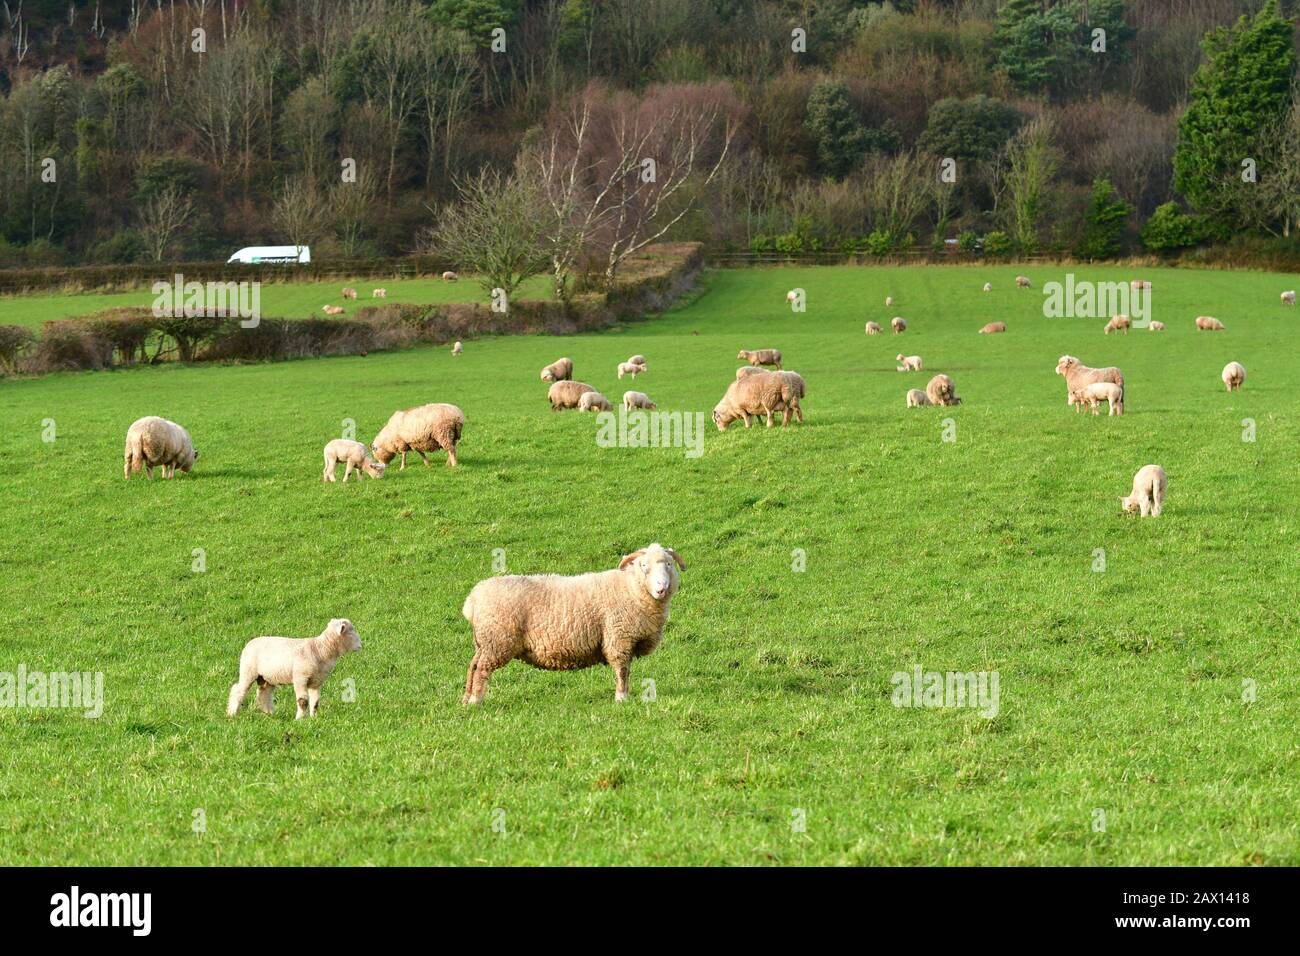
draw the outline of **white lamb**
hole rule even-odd
[[[1085,403],[1091,407],[1094,415],[1098,414],[1099,404],[1103,401],[1108,402],[1109,408],[1108,415],[1115,416],[1123,414],[1123,388],[1115,383],[1107,382],[1094,382],[1082,386],[1071,393],[1070,402],[1080,407]]]
[[[895,368],[898,372],[917,371],[922,370],[922,359],[919,355],[905,356],[901,354],[896,356],[896,361],[903,363]]]
[[[344,478],[345,483],[355,473],[359,483],[363,472],[376,479],[381,478],[385,471],[386,465],[373,459],[365,445],[357,441],[345,439],[336,439],[329,442],[324,448],[324,465],[323,480],[327,482],[336,482],[336,466],[339,461],[346,464]]]
[[[986,282],[983,286],[983,292],[990,292],[992,288],[991,283]]]
[[[657,409],[657,405],[644,393],[636,391],[626,391],[623,396],[623,407],[627,410],[632,410],[638,408],[652,410]]]
[[[1228,363],[1224,368],[1221,374],[1221,378],[1229,392],[1240,389],[1246,377],[1246,369],[1239,363],[1234,361]]]
[[[239,678],[230,689],[227,710],[228,717],[234,717],[252,684],[258,683],[257,706],[267,714],[273,713],[273,691],[276,686],[293,685],[297,706],[296,719],[317,715],[321,688],[342,655],[361,649],[362,645],[355,627],[349,619],[333,619],[319,636],[306,639],[266,636],[253,639],[246,644],[240,656]]]
[[[592,390],[579,396],[577,408],[579,412],[602,411],[613,411],[613,406],[602,393]]]
[[[1281,292],[1281,304],[1295,306],[1297,294],[1295,290]]]
[[[1167,487],[1167,477],[1163,468],[1155,463],[1141,467],[1134,477],[1131,495],[1120,498],[1123,511],[1127,513],[1138,510],[1142,516],[1157,516],[1161,514]]]
[[[637,374],[646,372],[646,365],[635,363],[629,361],[620,363],[617,365],[617,378],[622,379],[625,374],[630,375],[634,381]]]

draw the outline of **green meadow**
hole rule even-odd
[[[1144,270],[1164,333],[1101,334],[1105,319],[1044,318],[1042,283],[1063,280],[1068,267],[788,268],[706,272],[696,292],[669,312],[595,335],[491,337],[447,348],[266,364],[143,367],[0,381],[0,611],[0,858],[11,864],[927,864],[1300,864],[1300,747],[1295,743],[1299,566],[1300,312],[1277,301],[1296,277],[1252,272]],[[660,650],[632,664],[632,702],[615,704],[610,670],[544,673],[517,661],[496,673],[482,707],[460,706],[472,637],[460,609],[469,589],[503,563],[510,573],[591,571],[655,540],[678,550],[687,564]],[[313,636],[336,616],[352,618],[364,643],[325,683],[319,718],[295,722],[290,691],[277,691],[275,715],[223,712],[243,643],[257,635]],[[395,408],[452,401],[467,415],[458,468],[413,463],[363,483],[323,484],[321,447],[351,426],[368,443]],[[600,448],[596,416],[550,412],[538,370],[562,355],[615,402],[630,387],[706,426],[698,458],[680,448]],[[804,425],[717,431],[707,416],[734,376],[738,348],[778,348],[807,382]],[[201,454],[193,471],[169,481],[122,480],[122,441],[132,420],[153,413],[184,424]],[[4,702],[5,673],[102,673],[103,714]],[[898,673],[995,673],[996,707],[894,705]],[[1076,414],[1054,369],[1061,353],[1125,371],[1124,416]],[[27,323],[151,299],[140,295],[2,299],[0,321]],[[1144,520],[1118,511],[1136,469],[1154,461],[1170,475],[1164,515]],[[478,296],[472,283],[366,281],[400,302]],[[324,287],[265,286],[264,315],[319,314]],[[907,409],[903,395],[939,371],[952,376],[963,406]],[[615,379],[616,363],[640,351],[650,367],[635,383]],[[1218,376],[1230,359],[1249,371],[1243,391],[1227,394]],[[864,322],[907,318],[905,335],[864,336]],[[1128,281],[1130,271],[1074,266],[1076,280]],[[898,352],[922,356],[924,373],[895,372]],[[789,288],[806,290],[807,311],[795,314],[784,301]],[[1227,332],[1194,332],[1199,314],[1217,315]],[[993,319],[1007,322],[1006,335],[977,335]]]

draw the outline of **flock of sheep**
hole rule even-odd
[[[474,653],[468,668],[463,704],[482,702],[492,672],[517,658],[543,669],[570,670],[605,663],[614,671],[616,701],[627,700],[631,659],[651,653],[660,642],[684,564],[677,552],[655,543],[623,557],[616,568],[574,576],[544,575],[497,576],[478,582],[468,596],[461,611],[473,629]],[[258,685],[256,706],[271,714],[275,686],[293,686],[299,718],[317,715],[321,686],[343,654],[362,648],[352,621],[336,618],[315,638],[258,637],[248,642],[240,655],[239,678],[230,690],[226,714],[234,717],[254,682]],[[323,481],[335,482],[337,465],[343,462],[345,483],[353,474],[381,478],[389,462],[400,456],[402,470],[412,450],[428,465],[427,453],[444,450],[452,467],[466,419],[458,406],[436,403],[394,412],[370,445],[338,438],[325,445]],[[711,415],[720,431],[739,418],[747,427],[761,414],[770,428],[777,411],[786,427],[792,415],[802,423],[803,376],[783,369],[780,349],[740,350],[741,366]],[[136,420],[128,429],[124,453],[124,476],[160,468],[165,479],[191,470],[198,456],[188,432],[180,425],[153,415]],[[1063,355],[1055,370],[1066,379],[1068,404],[1094,411],[1105,401],[1112,416],[1124,413],[1124,377],[1119,367],[1089,368],[1074,356]],[[611,402],[593,386],[573,380],[573,359],[564,357],[541,369],[552,410],[611,411]],[[1136,472],[1130,494],[1120,498],[1123,511],[1160,516],[1168,483],[1163,467],[1150,463]],[[909,389],[906,407],[961,405],[950,376],[938,373],[923,389]],[[1241,388],[1247,372],[1238,362],[1229,362],[1221,376],[1229,392]],[[647,373],[646,357],[635,354],[617,365],[617,378]],[[653,410],[658,406],[642,391],[624,392],[623,408]],[[922,357],[897,355],[898,372],[922,371]],[[1129,331],[1127,316],[1114,316],[1103,332]],[[1197,330],[1224,330],[1219,320],[1204,316],[1196,319]],[[895,335],[905,333],[907,321],[897,316],[889,323]],[[1003,321],[981,327],[980,333],[1005,333]],[[866,323],[868,336],[883,332],[877,322]],[[1295,305],[1295,291],[1281,295],[1283,305]],[[1017,275],[1016,287],[1029,288],[1029,278]],[[1133,288],[1149,289],[1151,283],[1134,279]],[[356,290],[347,288],[343,296],[355,299]],[[376,288],[374,297],[383,298],[387,291]]]

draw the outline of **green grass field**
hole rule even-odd
[[[1034,291],[1013,289],[1014,267],[826,268],[708,272],[697,296],[666,315],[600,335],[473,340],[457,358],[445,348],[263,365],[142,368],[2,382],[0,605],[9,624],[0,646],[0,669],[103,671],[105,711],[97,721],[70,710],[0,709],[0,858],[14,864],[1300,864],[1300,748],[1296,747],[1300,405],[1295,369],[1300,313],[1277,304],[1294,276],[1146,269],[1166,332],[1102,336],[1103,319],[1044,319],[1040,286],[1066,270],[1031,267]],[[460,706],[472,638],[460,605],[502,547],[510,572],[587,572],[653,540],[676,547],[688,564],[661,649],[632,665],[633,702],[616,706],[608,668],[549,674],[516,662],[498,672],[482,708]],[[635,386],[668,410],[709,411],[732,379],[737,348],[777,347],[809,383],[802,427],[708,430],[701,458],[673,449],[598,448],[594,416],[550,413],[537,370],[562,354],[613,399]],[[290,692],[278,691],[276,715],[222,713],[242,645],[257,634],[315,635],[332,616],[350,616],[366,646],[341,662],[324,689],[320,719],[294,722]],[[459,468],[414,466],[359,485],[321,483],[321,448],[351,418],[368,442],[394,409],[434,401],[457,402],[468,416]],[[193,472],[169,482],[121,478],[125,428],[146,413],[186,424],[202,454]],[[926,671],[998,671],[999,712],[892,706],[893,674]],[[1123,418],[1076,415],[1053,368],[1060,353],[1124,368],[1128,394]],[[1117,499],[1144,463],[1160,462],[1171,478],[1164,516],[1121,517]],[[906,409],[903,394],[940,370],[954,378],[963,407]],[[642,351],[651,370],[634,384],[615,381],[615,362]],[[1229,359],[1249,369],[1244,391],[1228,395],[1218,377]],[[910,320],[905,336],[864,337],[864,321]],[[926,373],[895,373],[896,352],[921,354]],[[1226,333],[1194,333],[1196,314],[1221,317]],[[784,292],[806,288],[808,312],[791,314]],[[1127,271],[1077,268],[1079,278],[1129,279]],[[1010,325],[1001,337],[975,334],[993,318]],[[648,677],[657,699],[637,700]]]
[[[262,316],[278,318],[324,317],[321,308],[326,304],[342,306],[347,317],[361,307],[391,303],[438,303],[480,301],[486,303],[489,297],[472,278],[446,284],[438,279],[391,279],[370,277],[365,279],[342,279],[325,282],[288,282],[262,283],[260,291]],[[54,292],[28,296],[0,296],[0,324],[21,325],[37,328],[45,321],[81,317],[106,309],[121,307],[149,307],[156,297],[148,287],[136,291],[119,293],[71,293]],[[540,277],[528,280],[517,294],[521,298],[546,298],[549,294],[548,280]],[[347,285],[358,289],[358,300],[345,300],[340,292]],[[389,293],[385,299],[373,299],[374,288],[384,288]]]

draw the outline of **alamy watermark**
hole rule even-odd
[[[969,708],[978,710],[980,716],[990,719],[995,718],[999,711],[1000,676],[998,671],[964,672],[925,671],[918,663],[911,671],[896,671],[890,680],[894,687],[891,697],[894,706],[901,708]]]
[[[1073,317],[1108,319],[1117,315],[1127,315],[1133,328],[1148,328],[1151,318],[1151,290],[1148,282],[1094,282],[1086,280],[1076,281],[1074,273],[1067,273],[1064,283],[1048,282],[1043,285],[1044,302],[1043,315],[1049,318]]]
[[[596,445],[602,448],[625,447],[640,448],[649,447],[658,448],[679,447],[685,449],[684,458],[699,458],[703,453],[703,440],[706,418],[704,412],[682,412],[648,411],[621,407],[615,412],[601,412],[596,415],[597,425]]]
[[[29,671],[25,663],[19,663],[16,672],[0,671],[0,709],[82,709],[84,718],[96,719],[103,714],[104,695],[103,691],[104,677],[102,672],[54,672]]]
[[[183,275],[178,273],[171,282],[161,281],[154,283],[151,290],[155,296],[151,311],[155,318],[168,318],[205,316],[210,317],[238,317],[242,328],[256,328],[260,322],[260,282],[211,282],[185,281]]]

